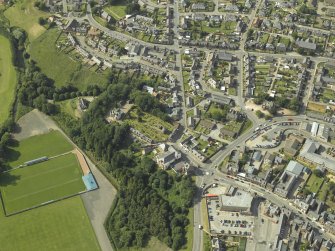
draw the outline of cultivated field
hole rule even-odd
[[[7,214],[20,211],[52,200],[56,200],[68,196],[73,195],[85,190],[85,186],[82,180],[82,173],[76,155],[70,153],[41,163],[14,170],[8,173],[4,173],[0,175],[0,184],[2,197],[4,202]]]
[[[14,98],[15,94],[16,82],[16,74],[14,66],[12,64],[12,55],[10,43],[8,39],[3,36],[0,36],[0,124],[4,122],[8,118],[9,114],[10,107]]]
[[[100,248],[82,202],[81,198],[78,196],[72,198],[9,217],[4,217],[2,208],[0,211],[0,234],[1,250],[8,251],[12,250],[29,251],[33,250],[36,251],[57,251],[61,250],[82,251],[99,251]]]
[[[39,36],[45,31],[45,28],[38,23],[38,19],[41,17],[47,18],[48,14],[44,12],[37,9],[34,5],[35,1],[31,0],[20,0],[15,2],[15,4],[6,10],[5,15],[10,21],[11,26],[17,26],[24,29],[28,34],[29,40],[31,42]]]
[[[33,42],[30,47],[29,51],[31,54],[32,59],[36,61],[38,66],[41,68],[42,72],[55,81],[55,85],[59,87],[63,86],[69,83],[71,83],[78,88],[82,90],[86,89],[89,84],[103,84],[107,82],[107,78],[106,74],[99,74],[82,65],[77,61],[70,58],[70,56],[60,51],[56,47],[56,43],[57,39],[60,34],[60,31],[56,29],[50,29]]]
[[[59,131],[51,131],[50,133],[35,136],[28,138],[18,142],[18,146],[10,148],[10,155],[7,157],[11,160],[9,163],[10,167],[16,167],[24,163],[24,162],[45,156],[50,157],[65,153],[73,150],[73,145],[68,141],[64,137]]]

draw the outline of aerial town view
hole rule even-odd
[[[0,251],[335,251],[335,0],[0,0]]]

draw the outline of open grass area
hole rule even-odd
[[[56,41],[59,36],[61,31],[54,29],[50,29],[32,43],[29,50],[32,59],[36,61],[38,66],[48,77],[54,80],[57,87],[60,87],[70,83],[81,90],[85,90],[88,85],[94,84],[98,84],[102,85],[107,83],[107,72],[98,74],[98,73],[81,64],[80,62],[70,58],[70,56],[64,52],[58,50],[56,46]]]
[[[201,214],[203,225],[203,227],[204,231],[208,232],[210,231],[209,226],[208,214],[206,200],[204,197],[201,201]]]
[[[10,42],[6,37],[0,35],[0,98],[0,125],[8,118],[11,105],[14,99],[15,94],[16,82],[16,72],[14,67],[12,63],[12,54]]]
[[[317,193],[321,187],[323,182],[323,178],[320,178],[315,175],[316,174],[311,174],[311,175],[308,180],[305,187],[309,190],[314,193]]]
[[[203,235],[203,250],[206,251],[211,251],[212,249],[211,237],[210,236],[208,233],[204,232]]]
[[[114,5],[109,5],[103,9],[105,10],[105,11],[114,18],[114,19],[119,20],[125,17],[126,15],[126,5],[121,4],[118,4]]]
[[[253,122],[251,120],[247,119],[247,121],[245,121],[241,129],[240,134],[240,135],[246,132],[251,128],[252,128],[253,124]]]
[[[23,140],[18,143],[18,146],[12,147],[10,149],[10,155],[8,156],[9,162],[10,167],[16,167],[25,162],[31,160],[41,157],[46,156],[50,157],[58,155],[67,152],[71,151],[73,148],[72,144],[58,131],[53,131],[46,134],[34,136]]]
[[[0,234],[1,250],[40,251],[57,251],[61,250],[82,251],[99,251],[100,248],[89,220],[81,198],[78,196],[42,207],[33,210],[9,217],[4,217],[2,208],[0,211]]]
[[[46,12],[41,11],[34,7],[34,0],[19,0],[14,2],[16,3],[5,11],[6,18],[8,18],[11,26],[17,26],[24,29],[28,33],[28,37],[31,42],[41,35],[46,29],[38,23],[38,19],[41,17],[45,18],[49,16]]]
[[[128,248],[121,248],[117,250],[119,251],[173,251],[158,239],[156,237],[152,237],[149,241],[147,246],[143,248],[138,248],[134,247]]]
[[[85,186],[82,180],[82,172],[75,154],[70,153],[41,163],[14,170],[8,173],[4,173],[0,175],[0,182],[1,192],[7,213],[12,213],[36,206],[49,201],[58,199],[78,193],[85,190]]]
[[[81,117],[81,113],[80,112],[77,108],[78,104],[78,99],[76,98],[72,99],[71,99],[63,101],[57,102],[62,113],[64,113],[68,114],[72,117],[75,118],[79,118]]]

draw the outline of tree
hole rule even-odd
[[[44,25],[46,24],[46,19],[42,17],[39,17],[38,19],[38,23],[43,26]]]
[[[128,5],[127,3],[126,9],[126,13],[128,14],[132,14],[140,11],[140,5],[137,3],[129,3]]]
[[[318,169],[314,169],[313,172],[313,174],[320,178],[323,177],[324,177],[324,173],[320,170]]]
[[[263,118],[265,115],[262,111],[258,110],[256,112],[256,116],[259,118]]]

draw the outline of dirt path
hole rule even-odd
[[[84,154],[88,164],[98,184],[99,189],[80,195],[83,201],[88,215],[102,250],[103,251],[109,251],[113,250],[104,227],[104,223],[116,194],[116,190],[91,161],[88,157]],[[15,139],[20,140],[36,135],[46,133],[52,130],[59,130],[75,147],[79,149],[61,129],[56,124],[51,118],[37,110],[33,110],[19,119],[18,124],[19,125],[18,132],[14,134]]]

